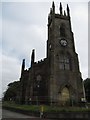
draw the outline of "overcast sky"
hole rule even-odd
[[[51,2],[39,2],[41,1],[33,2],[26,2],[25,1],[26,0],[19,0],[18,1],[24,1],[25,2],[11,2],[10,3],[11,0],[7,0],[3,0],[2,4],[3,5],[0,4],[0,10],[2,6],[2,16],[0,13],[0,25],[1,27],[1,20],[2,22],[2,29],[0,28],[0,58],[2,55],[2,69],[0,69],[0,72],[2,76],[2,92],[6,90],[7,86],[9,83],[20,79],[21,67],[22,59],[25,58],[26,60],[26,68],[30,68],[30,61],[31,51],[34,47],[35,49],[36,56],[35,60],[37,61],[46,57],[46,40],[48,39],[47,34],[47,25],[48,21],[47,21],[50,8],[52,4],[52,0]],[[78,53],[79,59],[80,70],[82,74],[82,78],[85,79],[88,77],[88,4],[87,0],[83,0],[79,2],[66,2],[64,1],[63,3],[62,1],[63,9],[67,9],[66,8],[67,3],[69,4],[71,17],[72,31],[74,32],[74,36],[76,52]],[[56,9],[56,13],[59,13],[59,0],[55,2]],[[0,60],[0,66],[1,64],[1,58]],[[12,0],[12,1],[17,1],[16,0]]]

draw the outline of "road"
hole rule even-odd
[[[31,118],[37,118],[35,117],[26,115],[19,113],[14,112],[7,110],[3,109],[2,112],[2,118],[5,118],[3,119],[7,118],[22,118],[26,119]],[[8,120],[9,120],[10,119],[8,119]]]
[[[8,110],[3,109],[2,112],[2,119],[0,119],[1,120],[51,120],[51,119],[41,118],[36,117],[22,114],[20,113],[13,112]],[[53,119],[54,120],[73,120],[73,118],[70,119],[66,118],[65,119],[61,118],[59,119]],[[82,118],[81,120],[88,120],[90,119],[84,119]],[[74,119],[76,120],[80,120],[79,118]]]
[[[2,112],[2,119],[0,119],[1,120],[42,120],[40,119],[45,120],[52,120],[50,119],[44,119],[37,117],[26,115],[20,113],[14,112],[7,110],[3,109]],[[54,119],[53,118],[53,120],[54,120]]]

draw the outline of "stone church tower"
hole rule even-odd
[[[59,104],[63,103],[63,104],[73,99],[75,102],[79,102],[80,100],[83,96],[83,91],[81,74],[79,68],[78,55],[75,51],[74,38],[73,33],[71,27],[70,15],[70,11],[68,5],[67,6],[67,14],[66,14],[65,10],[63,15],[62,6],[60,2],[60,14],[55,14],[55,7],[53,2],[52,8],[49,15],[48,22],[48,33],[47,50],[47,58],[49,59],[50,67],[50,96],[53,102],[57,101]]]
[[[34,61],[35,57],[35,50],[32,51],[31,60],[31,68],[30,66],[29,70],[24,70],[25,66],[25,59],[23,62],[22,68],[23,70],[21,74],[21,79],[20,77],[21,85],[21,93],[20,91],[21,96],[20,98],[23,104],[24,103],[28,103],[28,101],[31,101],[33,105],[34,104],[42,103],[49,104],[68,105],[70,105],[73,101],[73,104],[78,104],[80,103],[82,98],[84,98],[83,86],[83,82],[79,68],[78,55],[75,50],[74,37],[71,26],[70,13],[70,11],[68,5],[67,6],[67,12],[63,11],[62,5],[60,2],[60,14],[56,14],[55,11],[55,6],[53,1],[52,7],[50,10],[50,12],[48,18],[48,31],[47,50],[47,57],[43,60],[37,62],[39,63],[37,63]]]

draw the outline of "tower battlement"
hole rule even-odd
[[[52,5],[52,8],[50,8],[50,12],[48,16],[48,20],[51,19],[52,16],[57,15],[60,17],[70,17],[70,10],[68,5],[67,3],[67,7],[66,10],[63,10],[62,3],[60,3],[60,9],[59,7],[60,13],[56,14],[55,11],[55,5],[53,1]]]
[[[43,59],[42,59],[36,62],[33,63],[35,64],[42,64],[48,59],[45,58]]]

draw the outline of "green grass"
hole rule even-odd
[[[16,104],[13,102],[3,102],[2,106],[12,108],[16,108],[21,110],[34,111],[39,111],[39,106],[33,105],[24,105]]]
[[[55,112],[53,113],[64,112],[85,112],[89,111],[90,113],[90,108],[87,109],[83,107],[82,108],[80,107],[68,107],[64,108],[66,107],[51,106],[43,105],[43,108],[44,112],[49,112],[47,113],[52,112],[52,113]],[[41,110],[41,106],[37,105],[24,105],[16,104],[13,102],[3,102],[2,106],[3,106],[11,108],[15,108],[21,110],[23,110],[35,112],[39,112]]]

